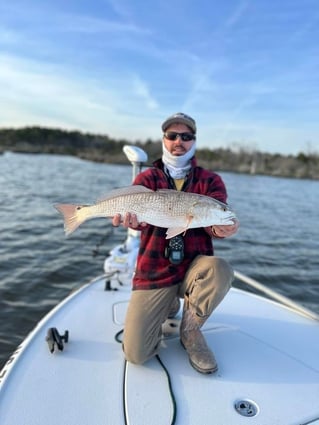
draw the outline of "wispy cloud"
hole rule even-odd
[[[241,21],[244,16],[246,12],[249,7],[250,2],[247,0],[243,0],[238,3],[238,4],[231,12],[231,13],[226,20],[224,26],[227,28],[231,28],[239,22]]]
[[[145,128],[140,122],[143,115],[146,122],[148,119],[147,114],[158,108],[158,104],[151,94],[147,83],[137,75],[132,76],[128,74],[126,80],[110,76],[104,84],[95,80],[72,75],[61,66],[45,64],[30,60],[19,59],[9,56],[0,55],[0,84],[2,88],[0,96],[2,106],[10,104],[11,108],[3,108],[0,118],[0,126],[7,127],[22,125],[33,125],[56,126],[71,129],[80,129],[87,131],[107,133],[117,137],[139,138],[143,140],[148,137],[157,136],[157,126],[153,126],[153,134],[145,134]],[[132,128],[140,128],[139,132],[132,134]],[[136,118],[139,110],[139,119]]]
[[[140,78],[139,76],[135,75],[132,82],[133,84],[133,93],[134,93],[145,102],[146,107],[150,109],[155,109],[159,107],[158,103],[155,99],[151,94],[147,83]]]
[[[60,25],[54,29],[60,32],[75,32],[81,34],[113,34],[125,34],[132,36],[141,34],[145,35],[152,33],[147,27],[141,27],[133,23],[129,23],[117,20],[111,20],[103,18],[92,17],[80,15],[69,15],[65,14],[60,17]]]
[[[53,123],[65,125],[69,128],[80,126],[90,116],[94,116],[97,110],[102,110],[105,114],[110,113],[111,107],[115,103],[111,92],[108,97],[105,92],[97,98],[98,88],[92,83],[89,87],[80,80],[71,75],[63,74],[62,69],[55,65],[48,65],[28,60],[23,60],[1,55],[0,60],[0,79],[2,104],[14,104],[18,109],[19,116],[14,117],[21,123],[26,120],[24,116],[33,117],[32,123],[39,124],[43,122],[47,125]],[[0,117],[0,125],[12,125],[14,122],[6,122],[9,117],[5,108]],[[12,110],[9,115],[12,119]]]

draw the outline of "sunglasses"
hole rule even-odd
[[[191,141],[196,139],[196,137],[193,133],[187,132],[185,132],[181,133],[170,131],[164,133],[165,138],[166,138],[171,141],[173,141],[177,140],[178,137],[180,137],[182,141]]]

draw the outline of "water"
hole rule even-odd
[[[109,250],[124,239],[126,232],[123,228],[114,229],[109,220],[100,219],[88,222],[69,238],[64,237],[62,219],[53,207],[55,202],[91,202],[113,188],[131,184],[131,167],[101,164],[84,161],[74,157],[51,155],[33,155],[6,153],[0,157],[0,183],[1,193],[0,226],[0,367],[41,317],[73,290],[103,272],[103,261]],[[319,313],[319,237],[318,222],[319,200],[319,181],[314,181],[221,173],[228,189],[229,202],[237,212],[241,225],[238,234],[229,239],[215,242],[215,253],[226,258],[236,270],[248,275],[313,310]],[[94,256],[93,251],[99,246],[99,255]]]

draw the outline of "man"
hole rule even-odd
[[[162,335],[162,325],[165,320],[177,313],[179,306],[179,298],[185,298],[180,330],[181,343],[186,350],[191,364],[200,373],[211,373],[217,371],[217,364],[214,355],[208,346],[200,329],[210,315],[228,292],[233,279],[233,271],[226,261],[213,255],[212,239],[228,237],[236,232],[240,223],[236,221],[232,225],[190,229],[182,236],[178,236],[170,240],[165,239],[166,229],[138,222],[135,214],[127,213],[124,218],[117,214],[113,219],[113,225],[117,226],[122,222],[125,227],[141,230],[141,239],[135,274],[133,280],[133,290],[126,317],[124,330],[123,349],[127,360],[133,363],[142,364],[158,352]],[[143,185],[153,190],[167,188],[202,194],[226,202],[227,195],[225,186],[219,175],[197,166],[195,157],[196,141],[196,121],[184,113],[176,113],[165,120],[162,125],[163,135],[163,153],[162,158],[154,162],[153,167],[144,171],[137,176],[133,184]]]

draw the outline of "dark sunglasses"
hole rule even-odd
[[[180,137],[182,141],[191,141],[196,139],[196,137],[193,133],[187,132],[185,132],[181,133],[170,131],[164,133],[165,138],[166,138],[171,141],[173,141],[177,140],[178,137]]]

